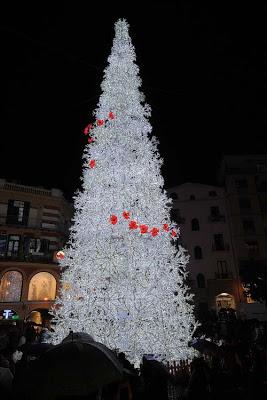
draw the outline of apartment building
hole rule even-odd
[[[267,279],[267,155],[227,155],[223,157],[218,175],[218,180],[225,188],[226,198],[226,202],[232,237],[233,247],[235,262],[239,271],[241,281],[244,281],[247,275],[254,275],[254,281],[256,285],[261,283],[257,279]],[[252,299],[248,298],[248,303],[244,308],[249,312],[253,311],[255,318],[262,318],[263,314],[267,315],[267,310],[264,302],[256,302]]]
[[[62,192],[58,189],[47,190],[41,187],[33,187],[9,182],[0,178],[0,320],[23,320],[30,318],[40,323],[52,306],[58,290],[60,268],[55,255],[62,247],[67,239],[72,213],[72,206],[64,197]]]
[[[168,193],[173,202],[172,207],[172,219],[175,220],[180,227],[180,242],[190,255],[189,270],[189,277],[190,285],[195,296],[195,300],[196,310],[200,313],[212,308],[218,312],[223,308],[231,308],[236,310],[240,302],[244,301],[242,298],[238,274],[234,260],[233,248],[226,207],[225,194],[224,188],[195,183],[186,183],[168,189]]]

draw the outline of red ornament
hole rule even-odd
[[[141,224],[140,227],[140,233],[143,234],[147,233],[148,231],[148,226],[146,225]]]
[[[158,235],[159,231],[159,229],[155,227],[153,227],[150,232],[152,233],[150,234],[154,237]]]
[[[110,217],[110,221],[112,225],[113,225],[117,224],[118,220],[118,217],[115,215],[111,215]]]
[[[91,130],[93,126],[91,123],[87,125],[84,129],[84,133],[85,135],[89,134],[90,130]]]
[[[138,225],[136,221],[133,220],[129,222],[129,228],[132,229],[137,229],[138,227]]]
[[[65,256],[64,252],[62,251],[58,251],[56,254],[56,258],[59,260],[63,260]]]
[[[178,236],[177,235],[177,232],[174,230],[171,231],[171,236],[174,237]]]
[[[130,212],[124,211],[123,210],[122,216],[123,214],[123,218],[127,220],[128,219],[130,218]]]
[[[89,167],[93,169],[93,167],[94,169],[96,164],[95,160],[90,160],[89,165]]]
[[[94,142],[94,138],[88,138],[88,143],[90,143]]]
[[[97,125],[100,126],[104,124],[104,120],[100,119],[98,120],[97,121]]]
[[[115,117],[114,113],[113,112],[109,112],[108,117],[110,119],[114,119]]]
[[[163,226],[163,230],[167,232],[169,231],[169,225],[166,223],[164,223]]]

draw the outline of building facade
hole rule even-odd
[[[250,280],[259,288],[264,280],[266,286],[267,274],[267,155],[229,155],[223,157],[218,177],[220,183],[224,185],[226,194],[226,201],[232,237],[234,257],[240,275],[240,279],[247,282]],[[266,306],[264,301],[254,301],[248,296],[248,302],[244,307],[245,312],[249,313],[253,310],[254,317],[261,319],[267,314]]]
[[[25,320],[30,318],[39,324],[51,307],[58,291],[60,268],[55,255],[62,247],[66,241],[69,229],[72,212],[72,206],[64,197],[61,191],[57,189],[47,190],[43,188],[27,186],[8,182],[0,178],[0,317],[2,321],[11,319]]]
[[[219,311],[223,308],[231,308],[236,310],[241,302],[244,301],[241,295],[241,291],[238,273],[234,259],[233,246],[231,239],[230,227],[227,214],[225,194],[224,189],[220,187],[194,183],[185,183],[168,189],[168,193],[173,202],[172,207],[172,219],[175,220],[180,227],[180,243],[188,252],[190,256],[189,266],[189,282],[195,297],[196,310],[200,314],[210,309]]]

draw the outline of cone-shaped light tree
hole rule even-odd
[[[150,109],[144,102],[144,97],[140,89],[139,69],[135,63],[135,52],[129,36],[127,22],[122,19],[115,23],[115,36],[101,88],[102,92],[95,114],[95,122],[85,128],[89,143],[85,146],[82,189],[75,197],[75,213],[69,241],[64,251],[65,257],[60,262],[63,269],[60,294],[56,301],[54,342],[60,342],[71,330],[87,332],[110,348],[125,352],[130,361],[138,365],[143,355],[152,353],[166,360],[190,359],[194,351],[187,345],[197,325],[193,313],[192,297],[185,282],[188,257],[184,249],[175,244],[180,230],[170,219],[170,202],[163,188],[163,180],[160,169],[162,163],[157,150],[157,142],[151,135],[152,128],[148,120]]]

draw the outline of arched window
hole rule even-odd
[[[195,259],[201,259],[203,258],[202,254],[202,250],[200,246],[195,246],[194,251],[194,255]]]
[[[195,219],[192,219],[191,223],[191,227],[192,231],[199,231],[199,222],[197,218],[193,218]]]
[[[200,272],[197,276],[197,284],[198,288],[204,288],[206,287],[205,282],[205,276],[201,273]]]
[[[20,272],[16,271],[7,271],[3,276],[1,280],[0,289],[0,302],[19,302],[21,298],[22,284],[22,275]]]
[[[33,301],[45,301],[54,300],[56,295],[56,280],[52,274],[47,272],[39,272],[32,277],[29,286],[28,296],[28,300]]]

